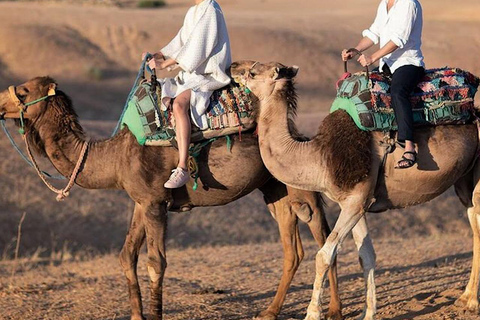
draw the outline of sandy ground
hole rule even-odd
[[[223,319],[250,319],[270,302],[273,297],[281,271],[282,252],[278,244],[228,246],[169,251],[164,291],[164,314],[166,319],[178,320]],[[470,238],[464,235],[444,235],[446,236],[406,239],[393,238],[374,241],[377,252],[377,274],[378,319],[443,319],[468,320],[479,319],[476,315],[466,314],[452,304],[462,292],[468,279],[472,254]],[[11,279],[12,262],[0,263],[0,307],[2,319],[129,319],[129,307],[125,281],[115,255],[107,255],[100,258],[84,262],[65,262],[58,265],[45,265],[25,261],[20,263],[15,276]],[[343,302],[345,319],[356,319],[363,307],[363,280],[352,240],[348,239],[344,244],[339,256],[339,273],[341,297]],[[279,319],[302,319],[309,301],[313,279],[315,244],[308,240],[305,245],[307,254],[295,278]],[[144,253],[140,260],[140,277],[145,299],[148,281],[145,265],[146,257]]]

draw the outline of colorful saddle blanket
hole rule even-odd
[[[135,136],[140,145],[170,145],[169,141],[175,137],[175,120],[171,108],[165,111],[160,109],[160,99],[156,97],[161,97],[160,86],[156,86],[156,93],[151,93],[151,84],[145,81],[140,83],[130,100],[121,121],[122,128],[126,125]],[[212,94],[209,106],[206,113],[208,125],[208,130],[201,130],[192,124],[192,132],[191,141],[196,142],[211,138],[230,134],[251,129],[256,126],[253,113],[253,109],[247,93],[241,88],[232,84],[221,89],[217,90]]]
[[[479,85],[480,79],[468,72],[455,68],[427,69],[424,77],[410,97],[414,114],[414,124],[419,125],[464,124],[471,121],[474,110],[474,97]],[[348,112],[360,129],[367,131],[380,130],[385,131],[397,129],[394,112],[391,106],[390,86],[391,78],[382,73],[372,71],[367,80],[365,71],[352,75],[339,83],[337,96],[332,105],[330,112],[342,109]]]

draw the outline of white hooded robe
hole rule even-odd
[[[206,129],[208,125],[206,119],[205,112],[209,104],[210,97],[214,90],[221,88],[230,83],[230,78],[226,73],[226,69],[231,65],[231,58],[230,43],[225,21],[220,7],[215,0],[205,0],[190,8],[187,13],[182,27],[173,40],[160,51],[165,57],[174,59],[182,69],[175,78],[159,79],[162,89],[162,107],[166,109],[166,103],[186,90],[191,90],[190,107],[192,121],[201,129]]]

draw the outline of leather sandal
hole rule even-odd
[[[396,166],[393,168],[398,169],[406,169],[412,167],[417,161],[417,155],[416,151],[405,151],[402,156],[402,158],[398,161]],[[405,157],[406,154],[409,154],[413,156],[413,159]]]

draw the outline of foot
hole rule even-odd
[[[401,159],[400,159],[395,167],[395,169],[404,169],[412,167],[417,161],[417,155],[416,151],[405,151],[403,154]]]
[[[182,168],[178,167],[176,169],[172,170],[172,174],[170,176],[168,180],[164,185],[165,188],[169,188],[171,189],[175,188],[179,188],[183,186],[189,181],[190,177],[188,171]]]

